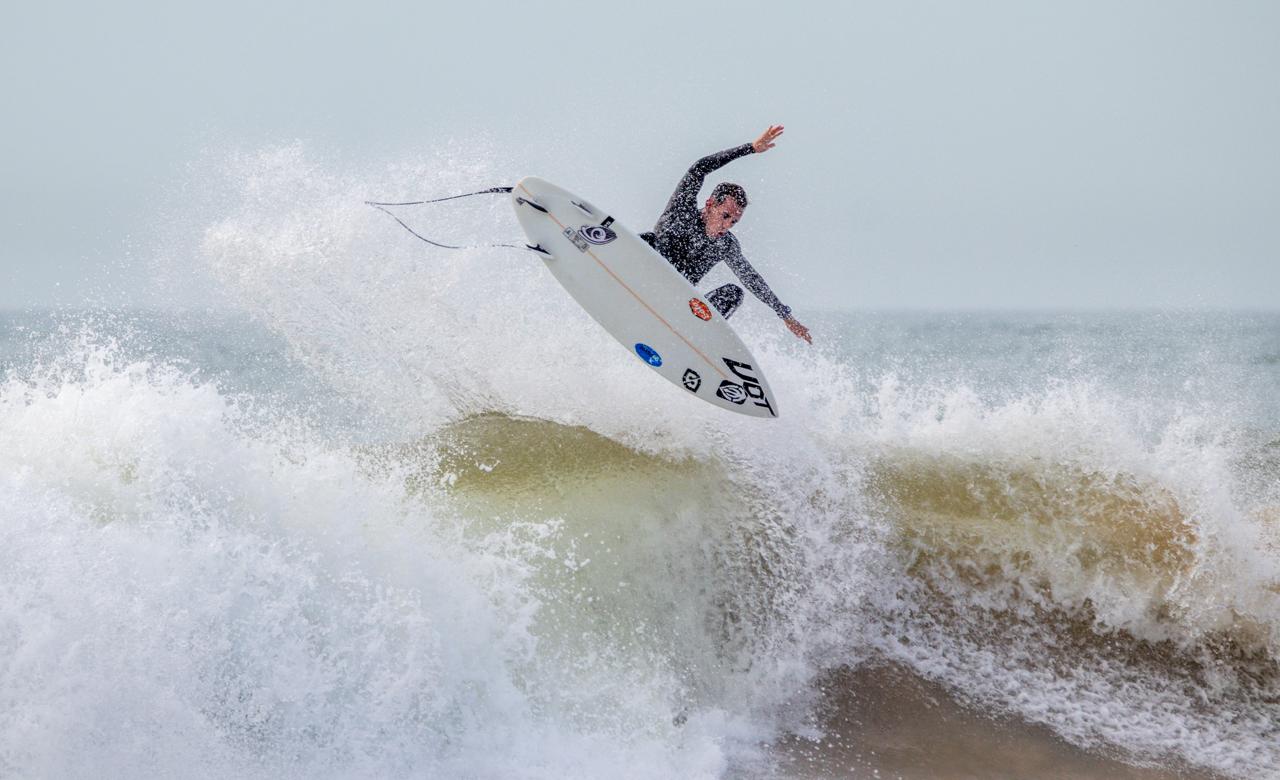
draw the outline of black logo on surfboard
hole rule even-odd
[[[742,386],[729,380],[723,380],[716,392],[717,396],[725,400],[741,406],[746,400],[748,396]]]
[[[685,371],[681,380],[684,387],[690,391],[695,393],[699,390],[701,383],[701,377],[697,372],[690,368]]]
[[[777,416],[762,386],[752,373],[754,370],[752,366],[729,358],[721,358],[725,364],[741,382],[740,385],[728,380],[723,381],[716,394],[722,398],[736,404],[743,404],[747,399],[751,399],[756,406],[764,407],[773,416]]]
[[[587,242],[594,245],[603,245],[611,242],[615,240],[617,236],[615,232],[609,227],[602,225],[584,225],[578,229],[578,234]]]
[[[580,252],[586,252],[590,245],[602,245],[610,243],[616,239],[616,234],[611,228],[600,225],[585,225],[578,228],[568,227],[564,228],[563,234]]]

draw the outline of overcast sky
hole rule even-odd
[[[253,149],[300,140],[337,157],[380,165],[428,147],[480,136],[536,174],[583,192],[637,230],[649,228],[679,175],[698,156],[752,139],[771,121],[788,127],[776,150],[737,162],[722,175],[745,184],[753,202],[737,232],[755,265],[793,305],[852,308],[1280,307],[1280,2],[689,3],[416,2],[140,3],[4,3],[0,8],[0,230],[0,307],[70,304],[93,298],[104,284],[143,290],[142,265],[123,261],[147,250],[175,188],[190,185],[190,164],[224,145]]]

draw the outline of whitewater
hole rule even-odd
[[[735,319],[786,411],[778,421],[748,420],[678,396],[590,321],[531,255],[507,249],[434,252],[362,202],[503,184],[506,167],[442,154],[371,168],[333,164],[296,145],[239,154],[219,165],[225,193],[199,206],[196,245],[173,254],[160,277],[197,277],[217,302],[198,310],[128,309],[0,312],[0,775],[18,777],[727,777],[938,776],[944,766],[1078,776],[1280,778],[1280,314],[1243,312],[819,313],[807,318],[816,346],[800,344],[751,301]],[[405,213],[418,227],[451,238],[519,235],[504,200]],[[940,710],[953,713],[941,732],[912,730]]]

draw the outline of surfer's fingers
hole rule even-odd
[[[783,126],[779,125],[770,125],[757,140],[752,143],[753,148],[757,153],[767,151],[775,146],[774,141],[783,131]]]

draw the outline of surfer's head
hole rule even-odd
[[[703,218],[707,235],[715,239],[727,232],[739,221],[748,202],[745,190],[739,185],[723,181],[714,188],[701,213]]]

